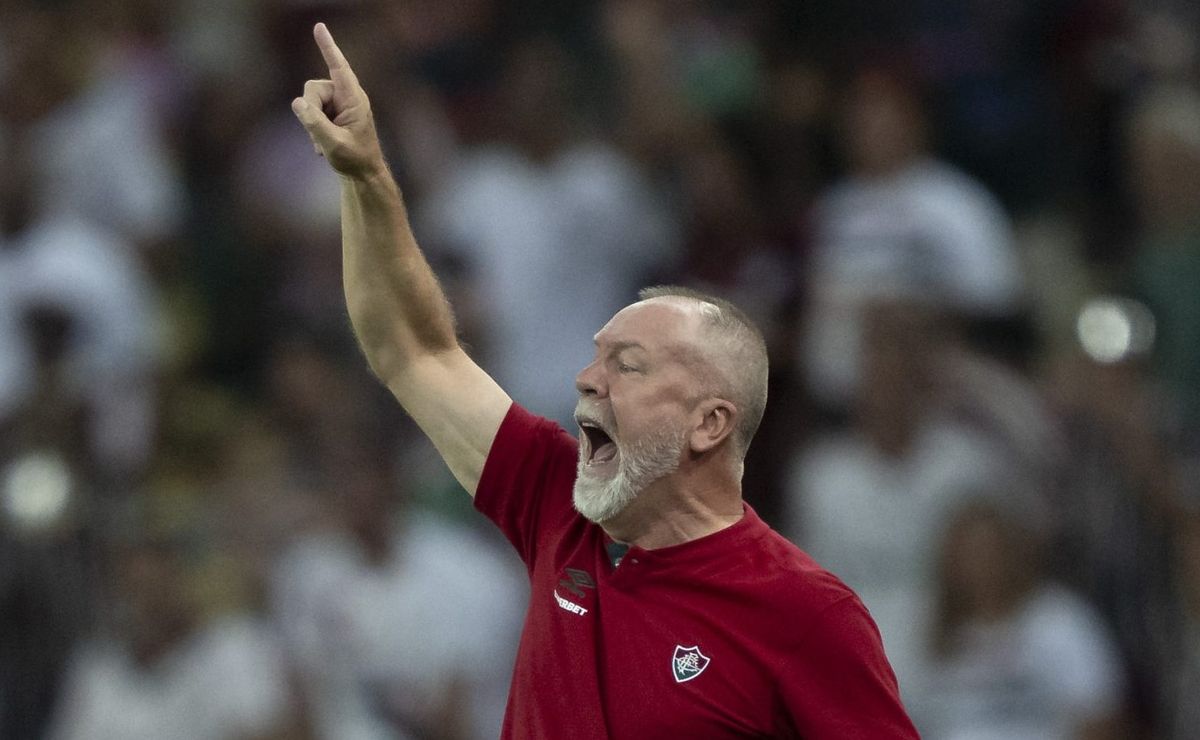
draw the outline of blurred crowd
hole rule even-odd
[[[643,285],[678,282],[732,299],[759,320],[771,346],[771,402],[746,466],[745,496],[762,516],[858,590],[878,622],[910,712],[926,738],[1200,738],[1200,7],[1182,0],[995,0],[804,3],[779,0],[0,0],[0,739],[494,738],[526,599],[521,566],[471,508],[427,442],[366,371],[347,324],[340,281],[339,185],[288,109],[306,78],[324,76],[310,27],[327,21],[367,90],[418,236],[455,306],[463,343],[520,403],[571,428],[574,374],[590,360],[592,334]]]

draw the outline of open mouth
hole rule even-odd
[[[616,457],[618,450],[617,446],[608,433],[591,421],[581,420],[580,427],[587,441],[589,454],[587,460],[588,465],[602,464],[612,460]]]

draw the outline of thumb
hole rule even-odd
[[[321,109],[314,106],[308,101],[301,97],[297,97],[292,102],[292,110],[318,147],[327,148],[333,144],[336,126],[325,114]]]

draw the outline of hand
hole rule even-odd
[[[362,179],[386,170],[367,95],[324,23],[318,23],[314,28],[314,36],[329,71],[329,79],[310,80],[305,83],[303,96],[292,100],[292,110],[310,135],[317,153],[325,157],[337,172],[348,177]]]

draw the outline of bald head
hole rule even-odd
[[[705,393],[724,398],[736,406],[740,416],[732,436],[735,452],[743,459],[761,421],[767,400],[768,360],[765,341],[761,333],[748,316],[729,301],[679,286],[656,286],[640,290],[639,299],[643,302],[670,302],[695,311],[699,321],[698,341],[691,347],[680,348],[691,356],[683,359],[694,367]]]

